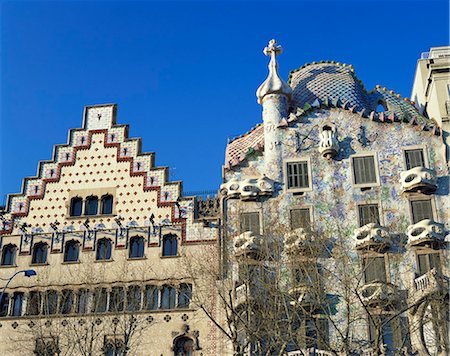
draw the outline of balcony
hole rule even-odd
[[[312,256],[317,255],[317,253],[325,248],[324,244],[320,242],[314,234],[302,228],[298,228],[288,233],[286,237],[285,250],[287,255],[293,258],[300,256]]]
[[[389,306],[394,306],[398,302],[399,298],[399,294],[398,290],[396,286],[392,284],[380,281],[376,281],[365,284],[360,290],[361,300],[369,307],[380,307],[385,308]]]
[[[436,174],[434,170],[423,167],[416,167],[400,173],[400,181],[402,188],[403,192],[411,193],[415,192],[427,194],[431,194],[435,192],[437,188],[437,183]]]
[[[294,286],[290,288],[288,292],[292,299],[290,303],[293,306],[301,306],[303,309],[308,307],[313,309],[322,305],[326,298],[326,294],[318,283],[308,282],[310,283],[298,283]]]
[[[414,280],[414,290],[412,296],[413,301],[417,302],[421,300],[430,296],[437,296],[441,294],[443,295],[448,292],[449,288],[449,279],[441,274],[434,268],[432,270]]]
[[[445,241],[445,229],[444,225],[429,219],[425,219],[418,222],[418,223],[408,226],[407,230],[408,240],[408,244],[411,246],[438,245],[436,246],[442,245]]]
[[[255,234],[251,231],[247,231],[237,236],[235,240],[234,247],[234,255],[236,259],[241,260],[260,260],[264,258],[264,256],[262,244],[263,240],[262,236]]]
[[[265,196],[271,196],[274,191],[274,183],[275,182],[264,176],[259,178],[245,179],[241,181],[234,179],[222,184],[220,188],[220,194],[229,198],[239,198],[242,200],[256,200],[260,197]]]
[[[378,251],[382,251],[388,248],[392,241],[391,235],[387,229],[375,223],[370,223],[355,230],[354,234],[355,246],[357,250],[370,249]]]

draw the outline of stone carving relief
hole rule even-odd
[[[259,178],[245,179],[241,181],[236,179],[232,179],[226,183],[222,184],[220,188],[220,192],[221,194],[230,198],[240,198],[243,200],[249,200],[256,199],[261,196],[272,196],[274,189],[274,181],[270,179],[265,176]]]
[[[409,226],[407,230],[408,241],[411,246],[424,244],[425,243],[435,242],[442,243],[445,241],[445,233],[446,233],[444,225],[429,219],[425,219],[415,224]]]
[[[386,304],[391,304],[396,302],[398,298],[398,292],[396,287],[392,284],[380,281],[374,281],[363,286],[360,291],[362,301],[369,306],[374,305],[379,305],[386,306]]]
[[[355,230],[354,236],[356,249],[373,248],[378,250],[388,248],[392,240],[391,235],[387,229],[388,228],[383,227],[376,223],[370,223]]]
[[[411,169],[400,173],[400,181],[402,188],[404,192],[415,192],[432,193],[436,191],[437,187],[437,181],[435,171],[424,167],[415,167]]]

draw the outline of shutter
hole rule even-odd
[[[414,201],[411,201],[411,205],[413,218],[413,224],[417,223],[422,220],[427,219],[433,219],[431,200],[418,200]]]
[[[417,150],[409,150],[405,151],[406,160],[406,164],[407,170],[411,169],[415,167],[423,167],[425,166],[424,161],[424,157],[422,148]]]
[[[369,204],[365,205],[360,205],[359,208],[360,226],[363,226],[370,223],[380,223],[378,207],[378,205],[374,204]]]
[[[300,228],[310,228],[310,209],[308,208],[303,208],[301,209],[292,209],[291,212],[291,226],[293,229]]]
[[[354,172],[355,184],[376,183],[376,176],[374,158],[373,156],[369,156],[365,157],[353,157],[353,166]]]
[[[287,173],[288,189],[303,188],[309,188],[308,163],[305,161],[301,162],[287,163]]]

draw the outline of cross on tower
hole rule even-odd
[[[273,40],[270,40],[268,46],[267,46],[264,48],[263,53],[267,56],[271,56],[272,59],[275,59],[276,56],[282,53],[283,49],[281,45],[278,45],[276,40],[275,39],[271,39]]]

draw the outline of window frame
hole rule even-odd
[[[101,237],[103,238],[98,239],[96,245],[96,249],[95,260],[101,262],[107,261],[111,261],[112,259],[112,247],[113,243],[112,240],[106,237]],[[99,246],[104,243],[107,245],[103,248],[106,248],[106,252],[105,256],[99,256],[100,250]],[[98,258],[100,257],[106,257],[104,258]]]
[[[380,186],[380,176],[378,156],[377,152],[373,151],[369,151],[365,152],[361,152],[349,156],[350,162],[350,168],[352,183],[353,187],[358,188],[367,188],[376,187]],[[361,183],[356,183],[355,171],[354,160],[356,158],[362,158],[364,157],[372,157],[374,162],[375,180],[377,181],[373,182]]]
[[[289,210],[289,224],[291,229],[293,230],[299,228],[294,228],[292,224],[293,221],[292,216],[292,211],[297,210],[308,210],[309,212],[309,229],[311,229],[312,230],[314,225],[313,212],[314,207],[311,205],[300,205],[296,206],[292,206]]]
[[[439,250],[427,249],[417,249],[415,252],[415,258],[416,266],[415,271],[416,277],[419,277],[431,271],[430,258],[429,256],[427,259],[427,265],[428,269],[426,272],[422,273],[420,265],[420,261],[419,256],[424,255],[428,255],[426,256],[432,255],[436,256],[438,264],[437,265],[436,269],[439,273],[442,269],[443,262],[442,264],[443,259]]]
[[[132,260],[139,259],[144,259],[146,258],[145,251],[145,239],[143,236],[137,235],[129,238],[128,249],[128,259]],[[138,256],[132,256],[132,241],[134,241],[135,240],[141,240],[142,242],[142,255]]]
[[[76,218],[82,216],[83,216],[83,198],[79,196],[75,196],[70,199],[69,212],[69,216],[72,217]],[[74,215],[74,202],[77,201],[80,203],[80,214],[78,215]]]
[[[283,159],[284,190],[285,192],[296,193],[312,191],[312,172],[311,161],[309,156],[299,156],[299,157],[288,159]],[[308,181],[308,187],[301,187],[289,188],[288,165],[288,164],[293,163],[301,163],[305,161],[307,165]]]
[[[365,225],[361,225],[361,216],[360,207],[365,206],[377,206],[378,214],[379,225],[383,226],[384,224],[384,222],[382,218],[383,213],[382,215],[381,205],[379,201],[364,201],[366,202],[361,202],[357,204],[357,211],[358,223],[359,227],[361,227]]]
[[[248,211],[246,212],[241,212],[239,215],[239,233],[241,234],[245,232],[250,231],[254,234],[255,232],[251,230],[245,230],[244,232],[243,228],[242,219],[244,215],[257,214],[258,216],[258,220],[259,230],[256,234],[261,235],[262,233],[262,226],[261,215],[259,211]]]
[[[100,206],[98,196],[92,194],[92,195],[87,196],[84,200],[84,216],[94,216],[99,215],[99,208]],[[96,206],[95,213],[91,213],[90,210],[89,212],[92,202],[96,201]]]
[[[376,282],[374,281],[378,281],[382,283],[390,283],[389,259],[388,254],[374,253],[369,253],[362,256],[361,257],[361,261],[362,271],[364,278],[364,283],[366,284],[370,284]],[[385,281],[375,280],[367,281],[366,270],[366,260],[368,259],[372,259],[375,258],[383,258],[384,266],[385,277]]]
[[[421,144],[421,145],[401,146],[401,151],[403,159],[403,167],[406,172],[408,170],[407,166],[406,151],[422,150],[424,161],[424,168],[429,168],[428,152],[428,148],[426,144]]]
[[[160,297],[160,291],[158,286],[149,284],[145,286],[145,292],[144,290],[145,295],[144,297],[145,299],[143,309],[148,310],[146,311],[153,310],[158,310],[160,307],[160,301],[159,303]],[[149,294],[151,291],[151,295],[152,299],[150,304]],[[148,308],[151,304],[152,308]]]
[[[16,245],[12,243],[8,243],[2,247],[0,265],[0,267],[15,267],[17,266],[16,262],[17,254],[18,249]],[[10,253],[12,257],[10,257],[10,263],[5,263],[5,256],[7,251],[10,251]]]
[[[64,245],[63,262],[66,263],[78,263],[80,260],[80,247],[81,245],[79,241],[72,239],[67,241],[66,241]],[[68,260],[67,257],[67,249],[69,244],[72,245],[76,245],[77,247],[77,256],[76,260]]]
[[[107,193],[107,194],[102,195],[100,199],[99,210],[101,210],[97,213],[100,215],[113,215],[114,213],[114,196],[111,194]],[[105,206],[105,200],[108,198],[112,199],[111,200],[111,211],[109,212],[104,212]]]
[[[169,233],[162,235],[162,246],[161,257],[175,257],[179,256],[179,249],[178,236],[175,234]],[[170,246],[169,247],[170,249],[169,254],[165,254],[167,244],[166,243],[169,239],[170,241],[168,242]],[[175,249],[175,254],[173,250],[173,249]],[[174,241],[176,242],[174,244],[173,240]]]
[[[192,301],[193,289],[193,288],[192,284],[188,283],[181,283],[179,286],[178,291],[178,295],[176,303],[176,307],[179,308],[189,308]],[[184,301],[182,305],[180,301]]]
[[[435,202],[433,198],[434,197],[424,195],[419,193],[415,195],[411,195],[408,201],[409,209],[410,220],[413,225],[423,220],[419,220],[416,222],[414,222],[413,203],[413,202],[420,201],[430,201],[431,207],[431,213],[432,217],[431,220],[436,221],[437,217]]]
[[[160,293],[160,309],[165,310],[172,310],[176,308],[177,304],[177,291],[175,287],[171,285],[166,284],[161,286]],[[167,298],[168,298],[167,302],[168,306],[166,307],[163,306],[165,294],[166,289],[167,291]]]
[[[34,244],[33,245],[32,256],[31,261],[31,265],[44,265],[48,264],[48,255],[49,247],[47,243],[42,241],[41,241]],[[45,248],[45,256],[44,261],[40,262],[36,261],[36,253],[37,249],[42,247],[44,246]]]

